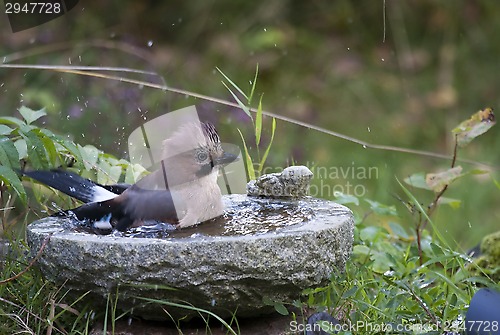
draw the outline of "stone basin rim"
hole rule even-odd
[[[314,217],[309,221],[299,223],[272,231],[264,233],[243,235],[223,236],[200,235],[187,237],[171,238],[136,237],[101,235],[86,233],[82,233],[71,231],[61,227],[60,218],[49,217],[37,221],[27,227],[31,234],[41,236],[45,236],[52,234],[50,239],[68,240],[72,240],[76,242],[82,241],[120,245],[124,243],[131,244],[165,244],[200,243],[215,242],[220,243],[236,241],[249,240],[271,239],[291,235],[298,237],[309,234],[318,233],[324,230],[337,225],[336,221],[331,223],[319,222]],[[348,210],[337,208],[334,213],[337,217],[344,216],[349,216],[351,212]],[[59,222],[50,227],[39,227],[47,222]],[[194,230],[192,234],[197,234]]]

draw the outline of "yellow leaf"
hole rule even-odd
[[[453,181],[458,178],[462,175],[462,166],[458,166],[442,172],[436,173],[430,173],[426,175],[426,183],[432,190],[436,192],[440,192],[448,185]]]
[[[456,135],[457,143],[461,148],[469,143],[475,138],[479,136],[487,131],[496,123],[494,114],[492,108],[488,107],[482,110],[481,110],[474,114],[468,119],[459,124],[456,128],[452,130],[452,133]]]

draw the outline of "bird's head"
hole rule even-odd
[[[225,151],[221,145],[220,138],[216,129],[212,124],[194,122],[183,125],[167,139],[163,142],[164,148],[163,156],[167,171],[180,181],[188,181],[203,177],[217,172],[219,167],[228,164],[237,159],[237,155]]]

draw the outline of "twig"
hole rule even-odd
[[[78,68],[67,66],[61,67],[57,67],[46,65],[36,65],[36,69],[53,71],[87,76],[112,80],[139,85],[146,87],[159,89],[170,92],[189,96],[200,99],[209,101],[227,106],[239,108],[239,104],[222,99],[216,98],[185,90],[175,88],[160,84],[156,84],[148,82],[117,76],[110,75],[102,73],[93,72],[84,67],[79,66]],[[405,153],[442,159],[448,159],[452,158],[451,156],[433,152],[393,146],[374,144],[324,128],[281,115],[266,111],[262,111],[263,115],[304,127],[360,145],[366,148]],[[35,65],[23,64],[0,64],[0,68],[33,69]],[[456,160],[470,164],[491,167],[491,165],[467,159]],[[253,108],[249,108],[250,111],[256,113],[257,109]],[[107,67],[105,71],[112,71],[113,68]]]
[[[37,254],[33,259],[28,265],[26,268],[16,275],[7,279],[0,281],[0,285],[5,284],[11,281],[15,280],[21,276],[31,268],[34,264],[40,257],[41,256],[43,251],[48,243],[52,234],[49,234],[44,240]]]
[[[439,201],[448,188],[449,184],[446,184],[440,192],[438,192],[434,200],[432,201],[428,207],[427,213],[427,217],[430,217],[436,208]],[[455,135],[455,142],[453,154],[452,159],[451,168],[454,168],[457,160],[457,156],[458,144],[457,135]],[[428,222],[426,218],[423,223],[422,229],[424,229]]]

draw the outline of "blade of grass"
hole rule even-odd
[[[254,80],[253,80],[250,94],[248,98],[248,104],[251,105],[251,104],[255,90],[257,80],[258,76],[259,66],[257,62],[255,76],[254,75]]]
[[[149,298],[143,297],[138,297],[136,296],[135,298],[149,302],[178,308],[185,309],[193,311],[200,313],[208,314],[208,315],[213,317],[221,323],[229,331],[234,335],[238,335],[237,334],[226,321],[214,313],[210,311],[192,306],[185,304],[174,303],[172,302]]]
[[[271,138],[269,143],[259,164],[259,174],[262,169],[265,162],[270,151],[271,146],[273,142],[276,128],[276,119],[274,118],[273,117],[272,121]]]
[[[239,133],[242,140],[244,147],[246,161],[249,178],[251,180],[257,179],[255,177],[255,171],[254,169],[252,160],[249,154],[247,146],[244,138],[240,130],[238,129],[237,129]]]
[[[228,86],[225,82],[222,82],[223,84],[227,89],[233,97],[237,103],[240,108],[253,120],[249,109],[238,97]]]
[[[256,115],[255,122],[255,133],[256,145],[259,146],[260,141],[261,137],[262,127],[262,99],[263,95],[261,95]]]
[[[247,101],[249,101],[249,98],[236,84],[227,76],[217,67],[216,66],[217,71],[228,81],[231,85],[232,86],[243,96],[244,96]]]

